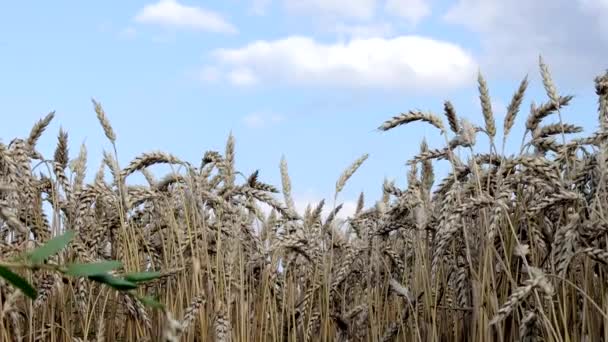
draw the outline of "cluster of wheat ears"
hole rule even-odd
[[[116,136],[100,104],[94,101],[95,112],[114,151],[105,155],[93,181],[86,183],[87,152],[83,145],[76,159],[68,159],[68,134],[61,130],[53,160],[45,159],[36,149],[37,141],[53,117],[52,113],[36,123],[28,137],[0,145],[0,266],[6,271],[20,256],[69,230],[75,233],[73,241],[46,260],[42,267],[13,269],[37,290],[33,300],[23,294],[14,278],[0,278],[0,341],[453,341],[608,341],[608,235],[606,173],[608,166],[608,73],[594,79],[599,100],[599,129],[588,137],[565,139],[568,134],[583,132],[581,127],[562,122],[560,110],[569,104],[573,96],[560,96],[541,57],[540,70],[548,101],[530,108],[519,155],[504,156],[504,144],[518,114],[529,81],[524,77],[508,106],[503,125],[503,152],[496,149],[496,124],[486,82],[480,73],[478,80],[484,126],[480,127],[458,117],[450,102],[444,103],[446,121],[430,112],[410,111],[394,117],[378,127],[383,132],[417,120],[432,125],[445,137],[445,147],[431,150],[423,141],[420,153],[409,161],[407,188],[399,189],[394,182],[384,182],[383,198],[367,206],[361,193],[354,216],[337,220],[336,197],[367,156],[357,159],[338,179],[329,215],[322,215],[325,202],[315,203],[299,214],[294,207],[286,160],[281,160],[282,190],[261,181],[256,171],[248,177],[235,170],[235,141],[230,135],[223,155],[215,151],[206,152],[200,164],[192,164],[162,152],[143,153],[122,169],[117,162]],[[120,291],[84,276],[71,278],[52,267],[70,262],[94,262],[117,259],[123,264],[111,273],[117,277],[128,272],[157,271],[157,276],[131,291]],[[434,180],[433,162],[446,160],[452,172],[438,183]],[[171,165],[172,172],[158,180],[148,168],[159,163]],[[487,154],[474,151],[478,134],[486,134],[490,142]],[[144,175],[148,185],[129,185],[128,178],[138,172]],[[140,294],[156,299],[161,305],[146,306]],[[551,115],[556,123],[543,122]]]

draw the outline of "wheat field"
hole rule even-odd
[[[598,107],[598,130],[584,137],[570,138],[584,129],[564,122],[560,111],[572,102],[573,96],[559,94],[541,57],[538,62],[547,99],[529,109],[518,155],[505,156],[504,147],[518,115],[529,83],[526,76],[514,93],[503,123],[496,122],[486,81],[480,73],[478,82],[483,124],[481,128],[460,117],[450,101],[445,101],[443,115],[412,110],[395,116],[378,126],[380,131],[400,130],[410,123],[432,125],[445,139],[445,146],[434,149],[421,142],[420,153],[408,160],[407,188],[400,189],[394,182],[384,182],[382,198],[370,201],[360,194],[355,214],[344,220],[336,218],[342,206],[335,200],[367,157],[366,153],[352,163],[336,181],[335,197],[309,206],[304,212],[296,212],[286,160],[280,160],[281,187],[265,183],[257,172],[248,175],[235,170],[235,137],[229,136],[224,152],[207,151],[200,162],[187,162],[165,152],[143,153],[125,166],[118,165],[118,139],[100,103],[93,101],[94,110],[113,150],[105,154],[91,181],[87,183],[87,150],[83,144],[75,160],[68,160],[68,133],[60,130],[54,156],[50,159],[37,152],[36,144],[55,114],[51,113],[34,125],[29,136],[0,144],[0,341],[568,341],[608,341],[608,219],[604,216],[608,201],[608,73],[595,78]],[[75,263],[107,266],[110,260],[118,261],[106,270],[73,272]],[[445,179],[435,179],[434,167],[442,159],[451,169]],[[169,164],[172,171],[166,175],[152,175],[149,166]],[[142,173],[148,185],[130,185],[129,176]],[[73,239],[50,251],[66,232],[73,232]],[[475,147],[479,135],[489,140],[489,147]],[[149,278],[134,280],[133,272],[148,272]],[[497,137],[497,125],[502,124],[503,137]],[[322,215],[325,206],[331,214]]]

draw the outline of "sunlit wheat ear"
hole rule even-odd
[[[130,295],[123,295],[122,298],[124,304],[131,317],[143,323],[146,327],[151,328],[151,321],[147,312],[145,308],[139,299]]]
[[[41,280],[38,286],[38,295],[34,302],[34,308],[38,308],[45,304],[46,302],[52,294],[53,291],[56,286],[58,277],[52,274],[46,274]]]
[[[199,312],[200,308],[204,305],[206,301],[205,297],[202,293],[201,295],[194,297],[188,307],[185,311],[184,316],[181,322],[181,328],[183,331],[187,331],[192,323],[196,318]]]
[[[400,284],[397,280],[393,279],[392,278],[389,282],[390,288],[395,294],[407,300],[409,304],[410,303],[413,303],[414,299],[415,299],[408,288]]]
[[[144,175],[144,176],[150,187],[156,187],[157,183],[158,183],[153,173],[148,170],[150,169],[144,168],[139,171]]]
[[[4,302],[0,307],[0,321],[9,322],[8,327],[8,331],[12,333],[15,341],[23,341],[23,320],[19,312],[18,301],[23,295],[23,293],[13,288],[9,288],[5,293],[3,297]],[[2,279],[2,286],[6,288],[8,286]]]
[[[54,117],[56,112],[52,111],[43,118],[36,122],[32,128],[30,132],[29,136],[27,140],[28,145],[32,148],[34,148],[38,140],[44,132]]]
[[[180,342],[179,337],[182,332],[181,324],[178,320],[174,319],[171,313],[168,311],[165,313],[164,324],[162,339],[163,342]]]
[[[390,200],[390,196],[392,192],[391,190],[395,189],[394,185],[385,178],[383,184],[383,194],[381,202],[385,205],[388,205]]]
[[[608,120],[608,71],[602,75],[595,78],[595,83],[596,95],[598,95],[598,120],[602,129],[606,129],[607,124]]]
[[[0,202],[0,219],[4,221],[7,226],[14,231],[18,232],[24,235],[30,234],[30,230],[21,222],[13,211],[8,207],[4,205]]]
[[[304,218],[306,222],[310,222],[312,219],[312,207],[310,203],[308,203],[305,208],[304,211]]]
[[[385,180],[383,184],[383,202],[385,202],[385,204],[389,204],[390,196],[393,196],[399,198],[403,196],[403,191],[397,187],[394,180],[388,181],[390,180],[386,179]]]
[[[410,111],[407,113],[403,113],[388,120],[383,123],[378,129],[382,131],[387,131],[392,129],[398,126],[406,124],[417,121],[421,121],[429,123],[443,132],[444,130],[444,126],[442,120],[437,116],[429,112],[425,113],[420,111]]]
[[[121,175],[122,179],[124,179],[128,176],[136,171],[141,170],[152,165],[159,164],[183,164],[180,159],[169,153],[157,151],[154,152],[144,153],[138,156],[133,160],[130,163],[126,168],[122,170]]]
[[[99,315],[97,319],[97,323],[96,340],[98,342],[105,342],[106,340],[106,322],[103,315]]]
[[[224,172],[223,177],[227,188],[233,187],[235,180],[235,141],[234,137],[232,133],[230,133],[226,144],[225,151]]]
[[[317,310],[315,310],[311,315],[311,316],[307,323],[305,333],[305,337],[304,341],[308,342],[309,341],[314,341],[314,334],[318,327],[321,316],[321,313]]]
[[[232,341],[231,334],[231,323],[227,318],[227,314],[226,310],[225,305],[220,302],[216,310],[216,318],[214,322],[214,326],[215,336],[217,342],[228,342]]]
[[[541,336],[538,325],[539,322],[537,314],[533,311],[526,311],[524,314],[520,324],[519,330],[520,342],[528,342],[539,341],[541,340]]]
[[[294,219],[298,219],[298,214],[290,210],[272,196],[267,192],[258,189],[248,188],[238,188],[237,192],[251,197],[272,207],[283,215],[287,218]]]
[[[431,160],[426,160],[422,162],[421,179],[422,184],[427,191],[430,191],[433,185],[435,178],[433,167]],[[429,149],[425,139],[423,139],[420,148],[421,153],[428,152]]]
[[[292,190],[291,181],[289,176],[287,160],[286,160],[285,156],[282,156],[280,164],[280,169],[282,186],[282,190],[285,202],[285,203],[290,210],[295,210],[295,205],[292,196],[291,192]]]
[[[417,161],[413,161],[415,162],[409,163],[409,169],[407,175],[407,180],[408,188],[410,189],[416,189],[419,183],[418,180],[418,166]],[[428,151],[425,151],[424,154],[428,153]]]
[[[459,136],[461,137],[460,145],[466,147],[470,147],[476,145],[476,134],[477,132],[475,127],[470,121],[465,118],[463,118],[460,125],[461,127],[461,132]]]
[[[22,294],[20,291],[14,290],[4,299],[4,302],[1,307],[0,314],[0,319],[2,319],[12,312],[17,309],[16,304],[16,303],[21,296],[22,298]]]
[[[503,135],[505,140],[514,124],[517,115],[520,109],[521,104],[523,100],[524,95],[528,85],[528,76],[526,75],[520,84],[518,89],[513,96],[510,103],[507,108],[507,113],[504,120],[503,127]]]
[[[554,239],[554,253],[556,273],[561,277],[565,276],[571,260],[575,252],[577,236],[578,234],[577,229],[579,224],[580,216],[577,212],[570,212],[568,215],[568,223],[559,228],[556,233]]]
[[[115,182],[119,180],[120,172],[119,167],[116,160],[115,159],[112,154],[104,150],[103,153],[104,157],[103,160],[105,164],[110,170],[112,174],[113,178]]]
[[[116,140],[116,136],[108,119],[100,103],[99,104],[96,100],[92,99],[92,102],[94,106],[94,109],[97,115],[98,120],[100,123],[103,129],[106,136],[112,143],[113,144],[115,144]]]
[[[578,254],[583,254],[594,260],[595,260],[603,264],[608,265],[608,251],[598,248],[590,247],[586,247],[588,248],[584,248],[577,251]]]
[[[552,79],[551,75],[547,66],[544,62],[542,56],[539,56],[539,63],[543,84],[548,97],[550,98],[554,106],[559,109],[559,97],[558,92],[554,83]]]
[[[487,84],[480,71],[478,74],[478,87],[480,95],[480,100],[482,108],[482,113],[484,118],[485,124],[485,130],[488,135],[492,138],[496,135],[496,129],[494,116],[492,108],[491,101]]]
[[[71,161],[69,166],[71,170],[74,174],[74,180],[73,182],[74,186],[74,190],[77,191],[81,189],[84,184],[85,179],[86,175],[87,159],[87,153],[86,144],[82,143],[77,158]]]
[[[104,184],[105,180],[105,172],[106,158],[103,158],[99,166],[95,175],[94,184]]]
[[[494,318],[490,321],[490,325],[494,325],[500,322],[510,315],[513,311],[524,299],[530,295],[533,290],[538,289],[542,291],[545,296],[549,297],[553,295],[554,291],[553,287],[541,269],[530,267],[529,269],[530,279],[525,281],[523,286],[518,287],[498,311]]]
[[[366,161],[369,156],[368,154],[364,154],[356,160],[343,172],[338,180],[337,179],[335,190],[335,196],[337,196],[343,189],[346,183],[362,164]]]

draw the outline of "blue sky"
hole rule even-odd
[[[596,128],[596,101],[593,91],[593,78],[608,67],[604,57],[608,51],[608,26],[600,19],[608,13],[608,2],[600,0],[519,1],[475,0],[228,0],[221,1],[153,0],[89,2],[66,1],[5,3],[0,14],[0,116],[0,137],[5,144],[15,137],[26,136],[34,122],[53,109],[57,115],[38,148],[51,157],[60,125],[69,132],[72,157],[82,142],[88,144],[91,173],[98,167],[102,149],[110,148],[96,119],[90,99],[101,102],[117,133],[120,162],[124,165],[142,151],[165,150],[196,163],[207,149],[222,150],[231,130],[237,139],[237,167],[246,174],[260,168],[262,180],[280,185],[279,160],[285,154],[289,165],[296,201],[302,203],[331,197],[336,180],[343,169],[364,152],[371,156],[349,183],[340,199],[352,204],[361,190],[371,199],[379,198],[383,177],[405,184],[405,161],[418,151],[420,140],[425,136],[432,148],[442,147],[443,140],[432,127],[416,124],[381,134],[374,129],[389,117],[410,109],[430,110],[442,116],[443,100],[451,99],[460,115],[482,124],[475,81],[478,67],[487,78],[500,128],[507,103],[523,76],[529,73],[530,85],[508,149],[518,148],[530,101],[546,101],[537,67],[539,53],[552,70],[560,93],[577,95],[573,105],[563,113],[566,120],[590,130]]]

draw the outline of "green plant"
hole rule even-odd
[[[69,231],[48,241],[43,245],[10,261],[0,261],[0,276],[20,290],[28,297],[32,299],[37,299],[37,291],[28,281],[13,271],[27,269],[33,271],[44,270],[74,277],[84,277],[108,286],[119,291],[131,291],[137,289],[138,284],[156,279],[160,276],[160,272],[145,272],[127,273],[120,276],[116,276],[109,273],[122,267],[122,262],[109,260],[89,263],[68,263],[63,265],[55,263],[47,262],[49,258],[57,254],[68,245],[75,235],[74,231]],[[154,299],[149,297],[141,296],[135,292],[130,293],[147,305],[158,308],[164,307]]]

